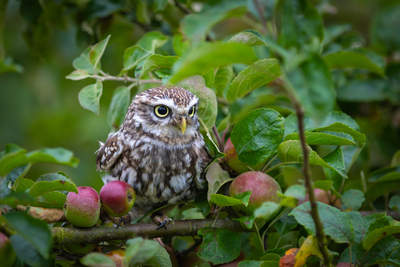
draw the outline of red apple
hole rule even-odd
[[[67,198],[64,209],[65,215],[67,219],[72,225],[80,227],[90,227],[94,226],[97,222],[99,218],[100,210],[100,201],[98,193],[94,189],[90,187],[84,186],[80,186],[78,189],[78,193],[70,192],[68,193]]]
[[[233,144],[231,140],[231,138],[229,138],[226,143],[224,149],[225,156],[226,162],[231,169],[238,173],[242,173],[249,170],[249,169],[246,164],[240,161],[238,157],[238,155]]]
[[[12,247],[9,239],[6,235],[1,232],[0,233],[0,258],[1,266],[8,267],[12,266],[15,261],[16,257],[15,253]]]
[[[249,207],[251,210],[256,208],[266,201],[279,202],[279,198],[278,194],[281,190],[279,185],[273,178],[266,174],[261,172],[255,171],[251,171],[243,173],[234,179],[230,186],[230,195],[234,196],[235,195],[248,191],[252,192],[249,202]]]
[[[330,205],[330,201],[331,195],[330,193],[324,190],[318,188],[314,188],[314,193],[316,201],[317,201]],[[341,204],[340,199],[337,199],[334,197],[331,198],[335,199],[334,206],[338,207],[339,209],[341,206]],[[309,195],[307,194],[305,198],[305,199],[299,201],[299,204],[301,204],[307,201],[309,201]]]
[[[124,215],[128,213],[131,209],[136,199],[136,195],[134,189],[128,184],[122,181],[111,181],[103,186],[100,192],[100,198],[104,208],[107,213],[108,214],[113,217],[117,216],[119,217]]]

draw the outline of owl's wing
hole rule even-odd
[[[106,171],[110,169],[121,155],[126,147],[120,137],[119,133],[118,132],[109,136],[105,144],[102,144],[98,150],[97,151],[97,156],[96,160],[98,169]]]

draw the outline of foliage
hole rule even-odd
[[[34,218],[28,207],[63,209],[67,192],[77,192],[76,178],[72,180],[62,171],[39,175],[32,166],[41,163],[77,167],[78,160],[71,151],[63,148],[45,148],[29,151],[13,144],[6,145],[0,155],[0,202],[2,209],[0,220],[1,231],[7,233],[17,257],[15,265],[46,266],[58,265],[69,266],[79,262],[86,266],[117,266],[117,259],[106,252],[122,248],[121,265],[126,266],[172,266],[192,255],[199,267],[236,261],[241,266],[278,266],[281,258],[289,248],[299,248],[295,257],[296,266],[323,261],[316,233],[315,222],[304,186],[303,168],[304,156],[298,118],[299,111],[304,111],[304,133],[314,187],[325,190],[327,203],[317,202],[317,207],[325,235],[322,240],[329,248],[330,263],[351,262],[360,266],[379,264],[400,265],[399,242],[400,223],[383,211],[399,212],[400,207],[398,191],[400,179],[398,140],[399,115],[400,88],[398,55],[400,51],[400,42],[394,32],[400,27],[399,16],[400,5],[393,0],[381,5],[372,22],[368,43],[352,25],[338,25],[332,17],[333,1],[284,0],[268,1],[116,1],[106,0],[76,1],[31,1],[21,0],[19,4],[20,17],[29,23],[24,36],[31,49],[45,57],[48,44],[42,35],[69,23],[79,25],[76,37],[88,46],[72,62],[73,70],[65,77],[73,82],[70,86],[81,86],[79,93],[73,93],[91,121],[99,114],[112,130],[118,129],[135,94],[152,87],[178,85],[185,87],[200,98],[199,116],[201,120],[201,130],[214,161],[205,170],[209,191],[195,201],[169,211],[171,218],[178,219],[226,218],[240,223],[243,230],[234,232],[227,229],[203,228],[194,236],[163,238],[157,241],[138,237],[126,241],[102,242],[92,246],[53,244],[51,229],[63,222],[47,224],[43,219]],[[277,180],[283,190],[279,203],[265,202],[254,210],[248,208],[251,192],[233,196],[227,194],[227,185],[238,175],[227,164],[227,156],[221,152],[228,137],[232,140],[240,162],[249,169],[265,172]],[[3,13],[0,17],[0,72],[22,71],[22,67],[12,60],[13,54],[6,51]],[[133,41],[124,35],[121,25],[136,26],[142,29]],[[390,156],[374,155],[376,148],[386,142]],[[90,142],[95,142],[98,137],[87,129]],[[8,0],[0,1],[0,13],[8,5]],[[115,49],[122,38],[129,39],[120,49]],[[390,119],[380,119],[379,115],[390,115]],[[68,124],[56,132],[68,131]],[[89,168],[95,170],[92,161]],[[230,26],[237,22],[239,27]]]

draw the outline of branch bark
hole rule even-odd
[[[125,76],[121,77],[115,76],[110,75],[103,72],[102,71],[101,75],[91,75],[90,78],[91,78],[102,81],[107,81],[105,80],[112,81],[116,81],[129,82],[137,84],[156,83],[162,84],[161,83],[163,82],[161,80],[155,79],[138,79]]]
[[[174,221],[167,225],[167,227],[159,229],[157,225],[153,223],[142,223],[123,226],[117,228],[111,227],[99,227],[87,229],[56,227],[52,228],[52,234],[55,242],[59,244],[78,243],[94,243],[103,241],[120,240],[125,240],[137,236],[144,236],[149,238],[169,236],[181,236],[196,235],[198,230],[202,228],[227,229],[234,231],[245,231],[247,230],[241,227],[240,223],[225,219],[213,220],[215,219],[205,219],[203,220],[188,220]]]
[[[325,244],[325,238],[324,231],[322,223],[320,219],[316,201],[314,193],[314,190],[310,175],[309,155],[309,151],[307,145],[305,136],[304,117],[304,111],[300,103],[294,94],[294,90],[289,82],[285,79],[277,81],[280,86],[287,92],[290,100],[294,106],[298,122],[298,128],[300,141],[302,149],[303,159],[303,173],[305,182],[305,186],[308,194],[311,208],[311,214],[314,224],[315,224],[316,234],[319,249],[323,257],[323,262],[324,266],[331,266],[329,258],[328,250]]]
[[[326,248],[324,240],[325,240],[324,230],[320,219],[316,201],[314,193],[314,189],[312,183],[310,175],[309,162],[309,151],[307,146],[305,137],[304,120],[304,112],[300,104],[296,99],[294,102],[298,123],[298,127],[300,140],[302,148],[303,156],[303,172],[305,183],[309,197],[311,208],[311,215],[313,219],[315,225],[316,231],[316,237],[318,242],[318,246],[321,253],[323,257],[323,261],[325,266],[330,266],[330,262],[327,248]]]

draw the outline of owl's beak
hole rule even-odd
[[[181,122],[180,128],[181,130],[182,134],[184,134],[186,130],[186,126],[187,126],[185,117],[182,117]]]

